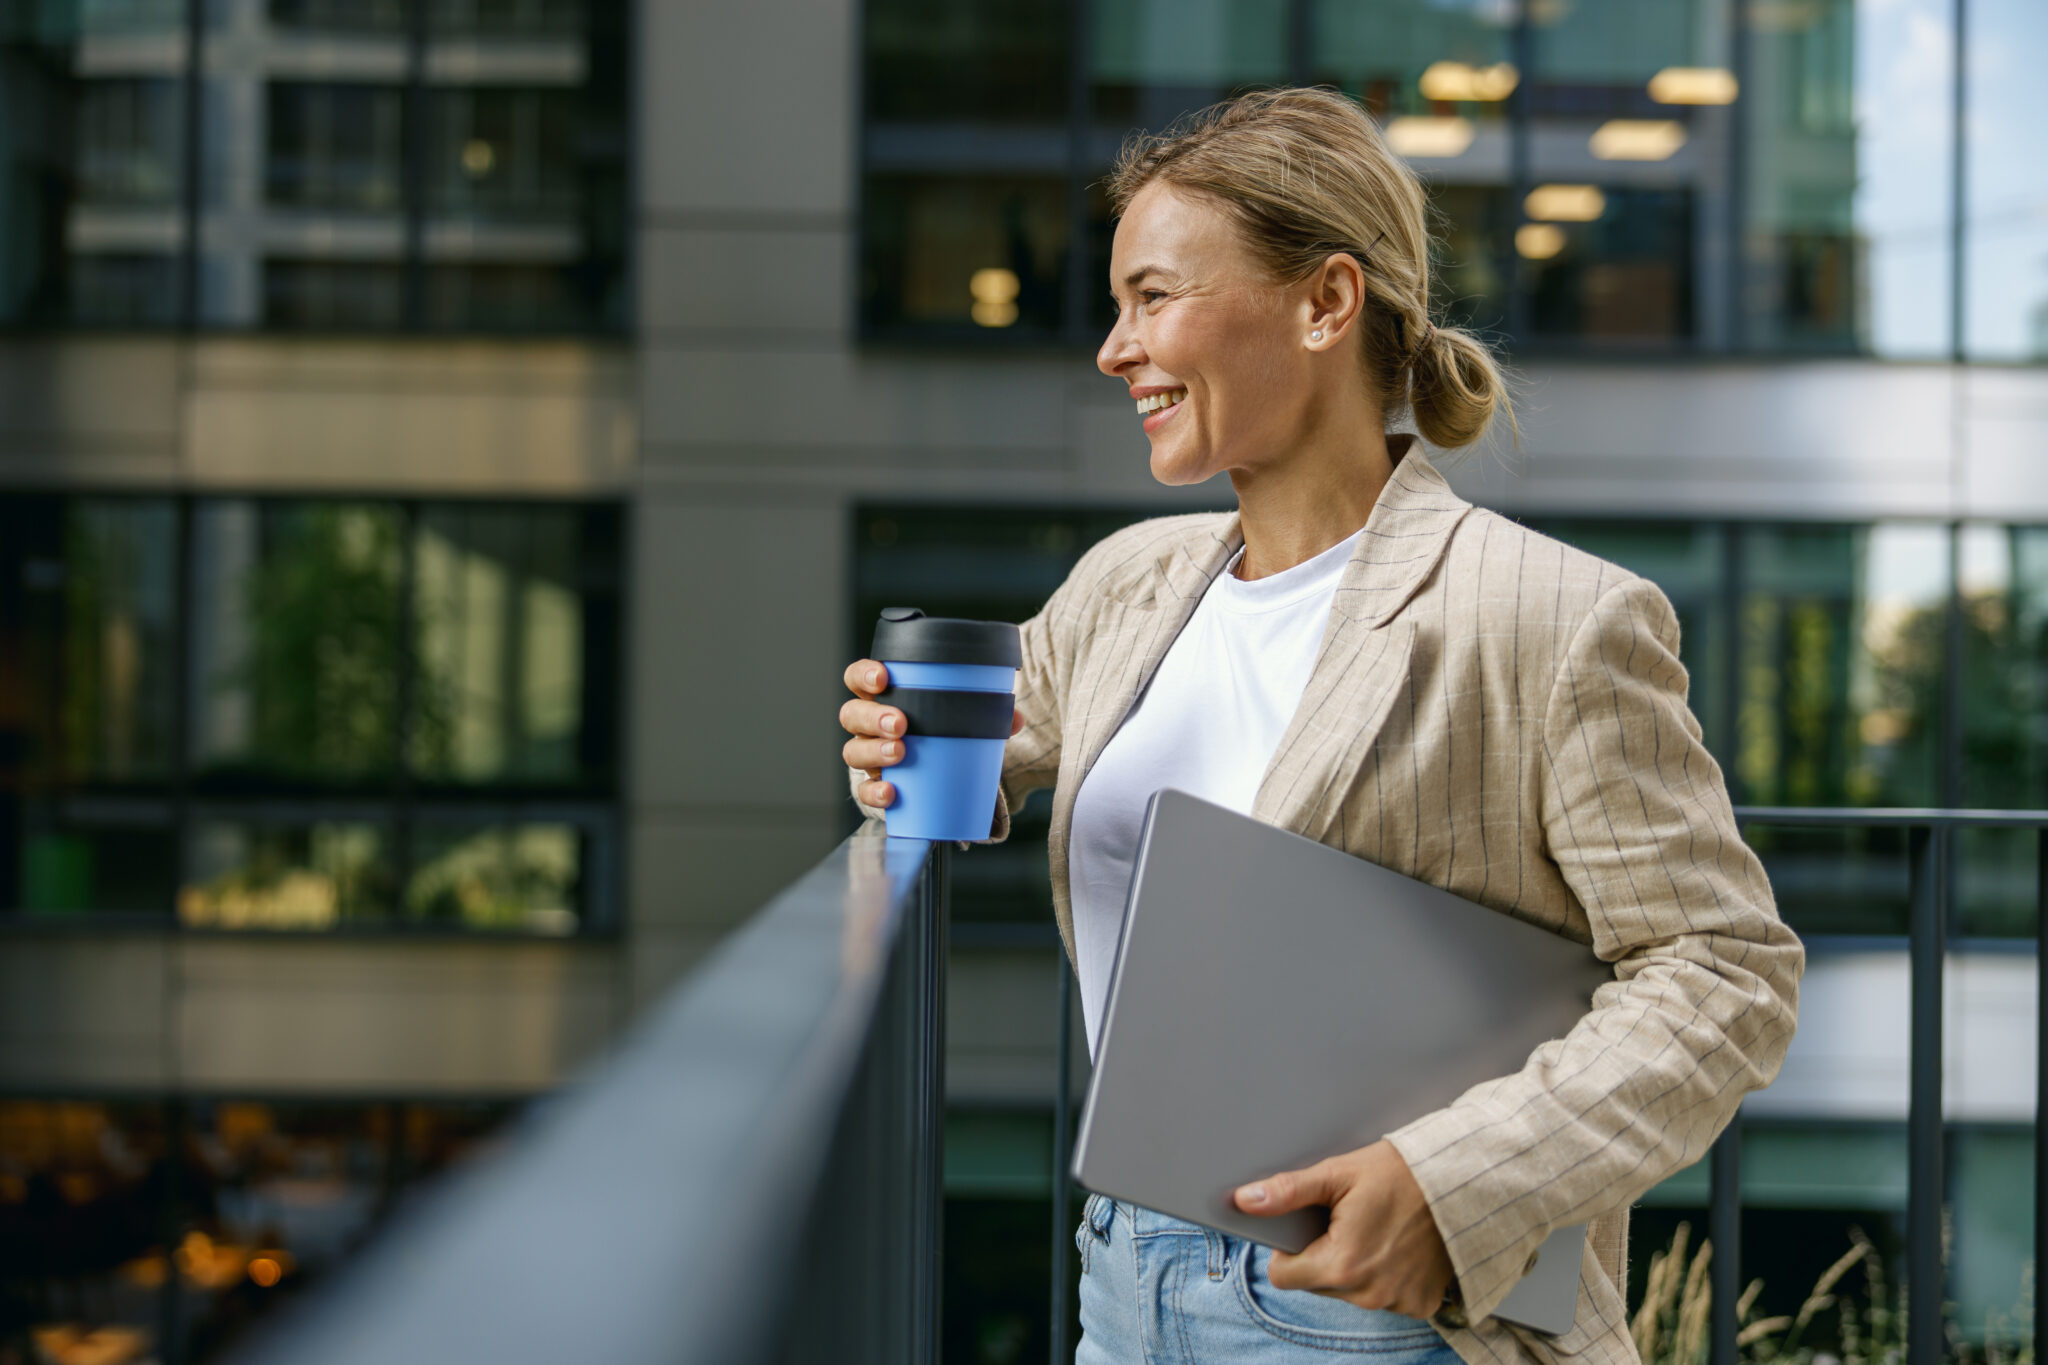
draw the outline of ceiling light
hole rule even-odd
[[[1385,128],[1386,141],[1391,150],[1404,157],[1454,158],[1466,152],[1474,137],[1474,127],[1470,120],[1459,117],[1406,116],[1392,120]]]
[[[1580,222],[1597,220],[1605,210],[1605,198],[1600,189],[1591,185],[1559,184],[1544,184],[1534,188],[1525,199],[1525,213],[1531,220]]]
[[[1567,242],[1564,230],[1550,223],[1529,223],[1518,227],[1515,236],[1515,246],[1519,255],[1530,260],[1547,260],[1557,255]]]
[[[1685,144],[1687,134],[1683,124],[1672,120],[1646,120],[1614,119],[1603,123],[1589,138],[1589,149],[1594,157],[1604,160],[1657,161],[1666,160]]]
[[[971,309],[971,318],[979,325],[993,328],[1008,327],[1016,322],[1020,311],[1015,301],[1020,292],[1020,282],[1016,273],[1006,268],[990,267],[975,270],[970,278],[969,289],[975,301]]]
[[[1724,105],[1734,102],[1738,92],[1738,82],[1733,73],[1723,68],[1701,67],[1667,67],[1656,73],[1648,83],[1648,94],[1658,103],[1684,105]]]
[[[1430,65],[1421,75],[1419,85],[1423,96],[1431,101],[1488,102],[1503,100],[1515,89],[1519,79],[1518,71],[1512,64],[1503,62],[1484,67],[1476,67],[1458,61],[1438,61]]]

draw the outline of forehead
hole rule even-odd
[[[1112,246],[1111,287],[1126,285],[1130,272],[1151,266],[1183,274],[1202,273],[1241,266],[1242,247],[1224,210],[1200,195],[1182,192],[1164,182],[1153,182],[1136,194],[1117,225]]]

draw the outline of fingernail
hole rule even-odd
[[[893,742],[884,746],[884,756],[893,759],[899,757],[901,753],[901,745]]]
[[[897,717],[893,715],[887,715],[881,721],[881,730],[886,735],[893,735],[897,732],[899,723]]]
[[[877,669],[869,672],[867,680],[871,687],[878,687],[881,685],[882,677],[881,671]]]
[[[1262,1184],[1253,1184],[1241,1188],[1238,1192],[1238,1199],[1241,1204],[1263,1204],[1267,1198],[1266,1188]]]

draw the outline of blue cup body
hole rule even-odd
[[[932,840],[984,840],[990,835],[1007,738],[979,739],[911,733],[904,735],[904,759],[882,771],[896,794],[884,817],[888,836]],[[1008,693],[1013,690],[1015,670],[1005,667],[927,663],[883,660],[892,687],[923,687]]]
[[[891,686],[998,692],[1010,692],[1014,688],[1016,669],[997,666],[883,660]]]

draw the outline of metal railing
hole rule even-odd
[[[887,837],[870,823],[744,925],[602,1063],[528,1115],[502,1154],[459,1173],[389,1228],[382,1243],[302,1312],[285,1317],[240,1355],[243,1361],[297,1365],[606,1359],[694,1362],[881,1361],[937,1365],[939,1339],[948,845]],[[1741,807],[1743,826],[1903,830],[1908,845],[1911,1025],[1907,1242],[1908,1358],[1931,1365],[1944,1353],[1942,999],[1956,830],[2032,829],[2040,846],[2040,946],[2048,950],[2048,812]],[[1712,1148],[1708,1232],[1715,1243],[1710,1361],[1736,1362],[1742,1132],[1736,1122]],[[1062,960],[1053,1180],[1052,1354],[1059,1365],[1069,1360],[1071,974]],[[2048,1264],[2048,1144],[2036,1143],[2035,1259]],[[2036,1115],[2048,1087],[2048,1010],[2043,1010]],[[2048,1306],[2036,1296],[2037,1340]]]
[[[946,930],[949,845],[888,838],[866,826],[737,930],[597,1066],[528,1112],[501,1153],[460,1171],[396,1219],[377,1245],[299,1312],[284,1314],[236,1357],[246,1365],[421,1365],[644,1361],[673,1365],[811,1361],[938,1365]]]

